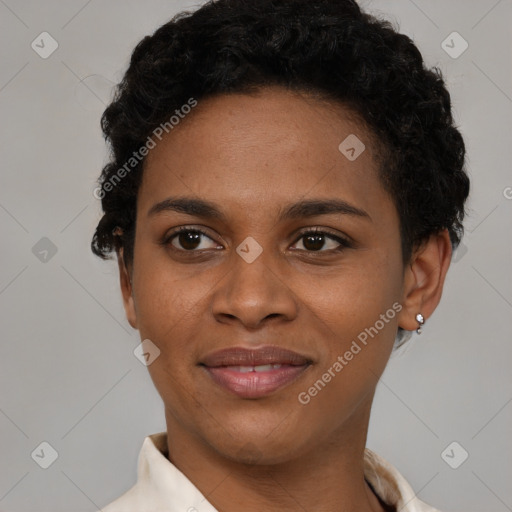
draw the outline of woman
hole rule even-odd
[[[101,121],[112,150],[111,161],[104,167],[97,190],[104,212],[91,244],[94,252],[104,258],[116,251],[126,318],[141,333],[140,354],[164,403],[167,431],[146,437],[140,452],[137,485],[102,510],[106,512],[151,511],[418,511],[436,511],[418,499],[404,477],[392,465],[365,447],[373,396],[392,350],[401,344],[430,317],[439,303],[452,252],[460,242],[469,181],[464,169],[464,142],[452,119],[449,95],[439,71],[426,69],[419,52],[410,39],[365,13],[351,0],[283,1],[220,0],[208,3],[195,12],[179,15],[137,44],[128,69]]]

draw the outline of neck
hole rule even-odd
[[[234,512],[242,509],[246,512],[274,511],[285,512],[294,512],[298,510],[321,510],[325,512],[383,512],[387,510],[364,479],[363,460],[371,405],[371,401],[364,407],[358,409],[343,427],[327,435],[314,436],[299,455],[280,462],[265,463],[265,454],[258,451],[257,447],[246,444],[241,448],[247,448],[240,457],[226,457],[217,449],[193,432],[181,425],[171,413],[166,410],[168,458],[200,491],[219,512]],[[254,458],[252,463],[250,458],[251,450]]]

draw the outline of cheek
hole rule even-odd
[[[141,340],[150,339],[160,350],[158,358],[147,368],[155,386],[165,403],[173,403],[173,408],[186,410],[192,388],[188,381],[190,368],[196,364],[196,346],[191,341],[201,338],[201,322],[198,313],[204,305],[205,293],[200,280],[195,278],[179,279],[165,267],[147,264],[138,277],[138,285],[135,289],[137,316]]]
[[[345,396],[350,389],[356,397],[369,392],[384,369],[390,355],[396,334],[398,312],[401,308],[399,303],[398,266],[389,259],[368,257],[367,261],[362,258],[360,264],[340,272],[328,280],[324,280],[324,286],[314,288],[315,292],[309,295],[308,306],[314,313],[311,317],[313,324],[312,329],[320,338],[318,346],[324,348],[321,359],[311,384],[320,380],[329,382],[323,389],[321,381],[316,387],[322,390],[322,398],[316,401],[319,408],[328,407],[331,400],[336,400],[338,395]]]
[[[136,277],[134,289],[136,313],[141,337],[152,339],[156,343],[170,345],[165,341],[171,338],[177,341],[183,337],[179,333],[188,332],[188,337],[194,333],[189,332],[197,323],[197,315],[205,298],[207,288],[200,276],[184,278],[177,276],[176,269],[171,273],[168,265],[149,263],[143,265],[140,259],[142,269]]]
[[[167,250],[157,245],[152,239],[152,234],[141,225],[138,232],[135,244],[134,290],[137,301],[137,313],[143,323],[148,319],[157,319],[159,323],[170,324],[174,317],[182,315],[184,311],[188,311],[187,303],[194,301],[195,291],[197,287],[195,277],[189,275],[177,265],[173,264]],[[154,327],[148,323],[147,327]],[[153,326],[158,328],[158,323]]]
[[[316,330],[321,338],[318,347],[325,347],[321,359],[297,398],[301,404],[307,403],[308,413],[313,417],[328,417],[334,426],[344,421],[360,404],[363,400],[372,398],[378,380],[385,368],[390,356],[396,333],[396,323],[398,303],[388,300],[388,294],[372,288],[363,288],[360,280],[358,285],[351,289],[345,281],[344,293],[336,292],[330,302],[323,303],[316,312]]]
[[[303,297],[307,297],[308,306],[314,310],[317,316],[336,332],[351,334],[357,334],[354,330],[361,329],[374,324],[381,314],[385,313],[400,296],[396,269],[384,262],[377,264],[374,257],[366,263],[362,259],[361,263],[339,271],[326,278],[319,279],[309,278],[303,281]]]

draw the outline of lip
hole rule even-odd
[[[309,358],[299,353],[276,346],[270,345],[254,349],[249,349],[245,347],[231,347],[208,354],[199,363],[208,367],[233,366],[252,366],[272,364],[278,364],[296,366],[300,366],[313,362]]]
[[[311,364],[312,360],[298,353],[276,346],[266,346],[255,349],[249,349],[242,347],[234,347],[214,352],[206,356],[200,363],[205,369],[214,382],[241,398],[248,398],[252,399],[264,397],[290,384],[299,378]],[[255,371],[254,366],[261,367]]]

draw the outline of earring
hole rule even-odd
[[[424,323],[424,318],[422,314],[420,313],[418,313],[415,318],[419,325],[416,331],[418,333],[416,334],[421,334],[422,331],[421,328]]]

